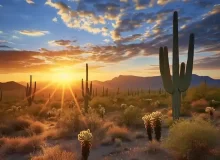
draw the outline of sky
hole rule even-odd
[[[190,33],[195,33],[195,45],[194,66],[193,73],[203,76],[209,76],[213,78],[220,78],[220,7],[219,0],[65,0],[61,1],[51,0],[0,0],[0,81],[24,81],[28,80],[31,73],[36,81],[48,81],[58,79],[63,75],[72,80],[79,80],[85,76],[85,64],[89,63],[89,80],[108,80],[120,75],[132,75],[145,77],[150,76],[156,76],[160,75],[159,68],[159,46],[168,46],[170,63],[172,66],[172,20],[174,11],[178,11],[179,21],[179,37],[180,61],[187,61],[188,42]]]

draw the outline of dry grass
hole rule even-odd
[[[36,134],[40,134],[43,133],[45,129],[45,125],[42,123],[38,121],[34,122],[29,126],[29,129],[32,133],[38,135]]]
[[[15,153],[24,154],[30,153],[36,150],[36,149],[40,149],[41,145],[43,145],[43,138],[39,136],[35,136],[31,137],[24,137],[10,138],[4,137],[0,139],[0,153],[5,154],[11,154]]]
[[[130,141],[132,140],[132,136],[128,129],[124,127],[115,126],[110,128],[109,128],[107,132],[107,136],[109,136],[113,138],[113,139],[118,138],[119,138],[123,141]]]
[[[77,160],[77,156],[76,153],[68,151],[62,150],[58,144],[57,146],[45,148],[43,148],[43,151],[41,155],[32,157],[31,160]]]

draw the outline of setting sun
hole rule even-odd
[[[68,84],[66,83],[70,83],[73,79],[73,78],[70,73],[64,72],[60,73],[58,73],[54,74],[53,79],[54,82]]]

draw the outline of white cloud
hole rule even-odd
[[[2,32],[4,31],[0,31],[0,34],[4,33]]]
[[[19,33],[23,35],[36,37],[43,36],[50,33],[48,32],[50,31],[46,31],[32,30],[22,30],[17,32],[19,32]]]
[[[0,8],[4,6],[0,5]]]
[[[36,3],[32,0],[27,0],[25,1],[29,4],[34,4]]]
[[[14,39],[19,39],[19,37],[14,35],[11,37]]]
[[[111,42],[110,41],[109,39],[104,39],[103,41],[107,43]]]
[[[57,17],[55,17],[51,20],[56,23],[58,22],[58,21]]]

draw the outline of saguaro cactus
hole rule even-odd
[[[92,95],[92,82],[90,82],[90,87],[89,89],[88,80],[88,64],[86,64],[86,79],[85,90],[84,92],[84,87],[83,78],[82,81],[82,96],[84,99],[84,107],[86,114],[88,111],[88,107],[90,99],[91,101]]]
[[[172,72],[173,70],[172,80],[171,77],[169,66],[168,53],[168,49],[165,45],[165,47],[160,47],[159,51],[160,71],[163,83],[163,85],[167,93],[172,94],[172,107],[173,119],[178,119],[180,115],[181,97],[181,92],[183,92],[187,90],[190,85],[191,80],[192,76],[193,65],[194,49],[194,34],[190,34],[189,44],[188,49],[188,54],[187,67],[184,62],[181,65],[179,74],[179,56],[178,35],[178,14],[175,10],[173,17],[173,66]]]
[[[31,106],[34,99],[35,94],[36,90],[36,80],[35,83],[33,93],[32,92],[32,75],[30,75],[30,86],[27,82],[26,93],[26,98],[28,102],[28,105]]]

